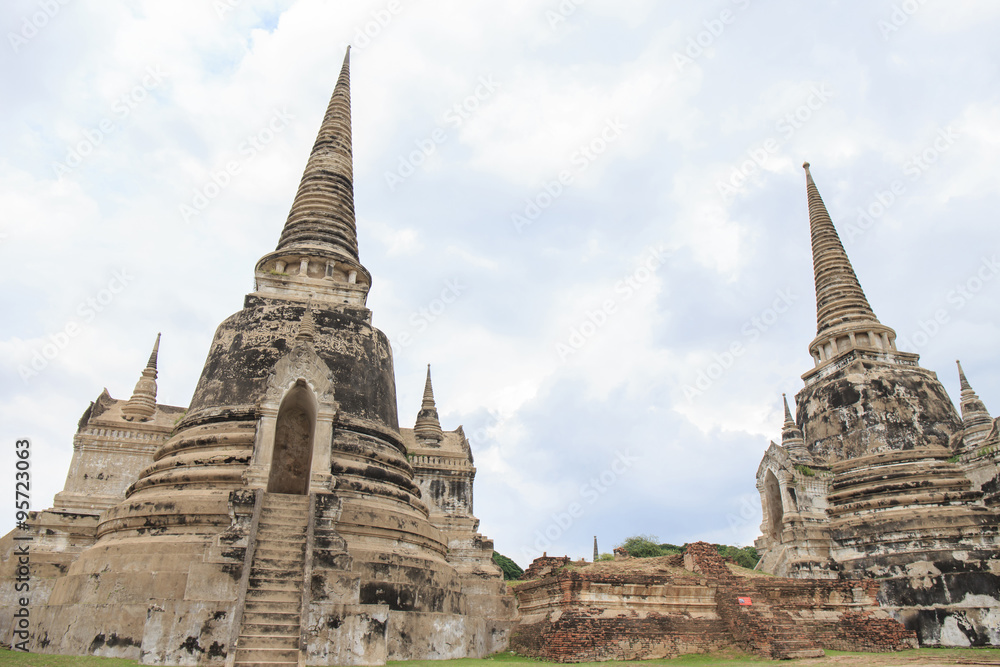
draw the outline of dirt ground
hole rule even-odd
[[[1000,649],[922,649],[897,653],[876,654],[836,653],[832,652],[824,658],[806,659],[791,661],[795,665],[853,667],[920,667],[934,665],[987,665],[1000,666]]]

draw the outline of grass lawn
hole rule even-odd
[[[138,662],[131,660],[106,658],[53,655],[17,652],[4,649],[0,649],[0,667],[136,667]]]
[[[926,648],[889,654],[875,654],[828,651],[825,658],[785,661],[773,661],[733,651],[683,656],[675,659],[637,662],[625,662],[577,663],[582,667],[612,667],[616,665],[662,666],[667,667],[705,667],[717,665],[725,667],[759,666],[770,662],[777,667],[784,665],[855,667],[873,667],[905,665],[1000,665],[1000,649],[932,649]],[[0,667],[136,667],[139,663],[129,660],[91,657],[61,656],[15,652],[0,648]],[[424,661],[390,662],[391,667],[535,667],[557,664],[504,653],[482,659],[468,659],[444,661]]]

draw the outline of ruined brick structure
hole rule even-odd
[[[770,658],[792,658],[822,655],[822,649],[862,651],[892,651],[916,646],[915,636],[881,610],[875,598],[878,585],[870,581],[799,580],[762,576],[751,577],[735,575],[712,546],[702,543],[689,545],[684,555],[641,560],[649,565],[644,572],[622,571],[611,563],[599,568],[586,567],[557,570],[540,580],[519,585],[516,590],[521,618],[511,638],[511,647],[520,653],[561,662],[660,659],[733,647]]]
[[[548,557],[546,553],[542,556],[535,559],[523,573],[522,579],[526,581],[538,579],[542,578],[570,563],[571,559],[567,556],[555,557]]]
[[[82,418],[66,486],[51,510],[33,515],[32,651],[137,658],[145,664],[289,665],[382,664],[387,660],[480,657],[504,647],[515,608],[493,559],[492,542],[478,534],[472,504],[473,458],[462,430],[442,432],[432,398],[429,371],[424,403],[414,429],[399,429],[391,350],[387,337],[372,325],[366,302],[372,278],[359,260],[354,211],[349,66],[346,59],[276,249],[257,261],[254,288],[241,309],[219,326],[188,410],[155,404],[156,349],[128,403],[103,393]],[[2,632],[10,639],[12,582],[11,538],[3,539]]]
[[[765,571],[796,578],[860,579],[873,577],[880,583],[879,599],[893,616],[918,633],[921,644],[945,646],[1000,645],[1000,420],[993,420],[958,366],[962,390],[960,416],[934,373],[919,366],[919,356],[896,349],[894,331],[877,320],[864,294],[806,164],[806,180],[817,298],[817,336],[808,347],[816,365],[802,376],[806,386],[797,394],[795,418],[786,403],[781,445],[772,442],[756,473],[763,511],[762,535],[756,542]]]

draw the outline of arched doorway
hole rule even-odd
[[[765,477],[765,498],[767,505],[768,526],[769,530],[769,537],[776,542],[780,543],[782,530],[783,516],[783,508],[779,483],[772,471],[768,470]]]
[[[267,488],[267,492],[304,495],[308,493],[311,473],[313,446],[317,410],[315,399],[305,383],[300,380],[286,395],[282,401],[276,420],[274,445]]]

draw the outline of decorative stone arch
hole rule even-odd
[[[308,341],[297,341],[295,347],[277,362],[268,381],[264,399],[261,403],[254,453],[245,479],[248,486],[279,492],[305,493],[330,491],[332,483],[330,449],[334,423],[340,407],[334,399],[333,373]]]

